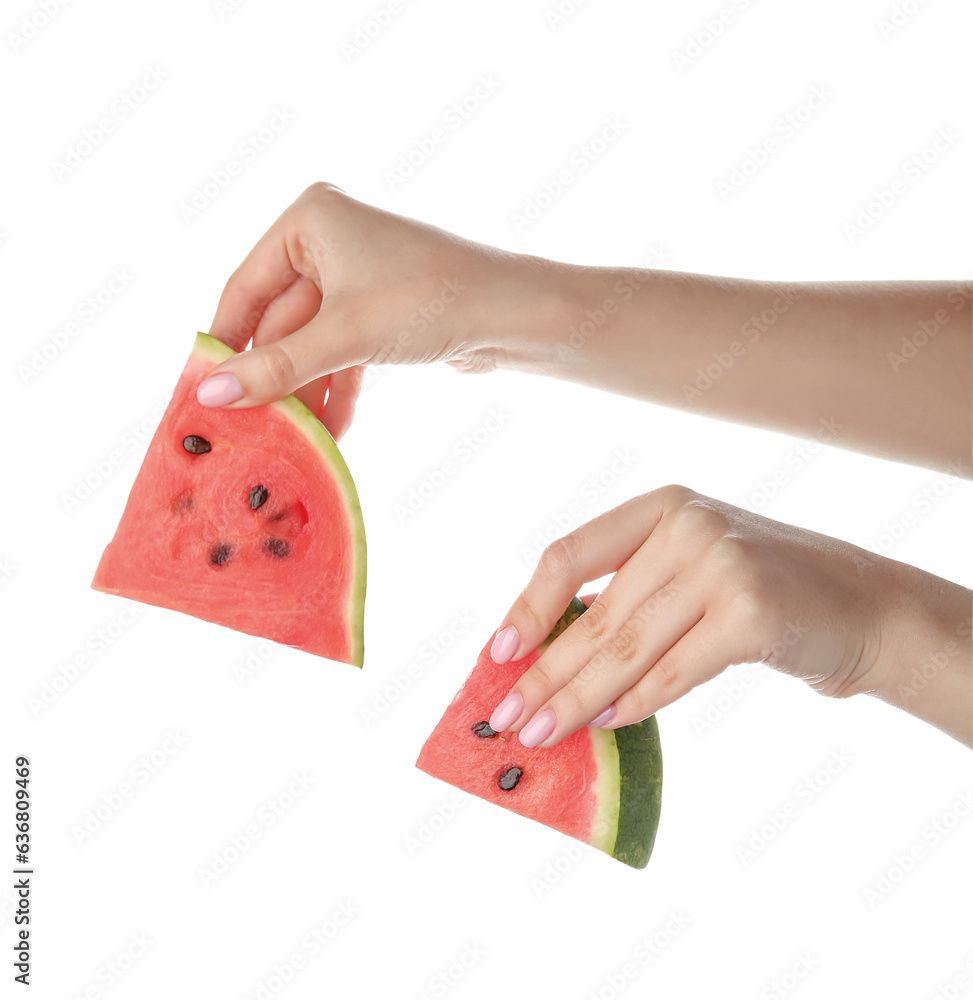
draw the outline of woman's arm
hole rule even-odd
[[[829,443],[967,476],[971,474],[971,409],[973,382],[970,283],[944,281],[779,283],[669,272],[556,265],[549,273],[549,291],[557,305],[541,340],[542,354],[533,357],[528,345],[510,350],[502,363],[550,374],[673,407],[822,440]]]
[[[552,375],[671,406],[820,439],[843,446],[966,475],[971,473],[971,285],[959,282],[779,283],[640,269],[581,267],[498,250],[357,201],[331,185],[317,183],[304,192],[269,229],[226,284],[210,333],[237,349],[254,348],[218,366],[219,380],[204,382],[198,398],[206,405],[242,407],[264,403],[296,390],[338,437],[349,427],[365,364],[446,362],[463,371],[486,371],[498,366]]]

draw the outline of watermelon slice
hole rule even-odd
[[[271,405],[235,410],[202,407],[196,400],[196,386],[219,363],[234,355],[229,347],[201,332],[139,471],[114,537],[105,550],[92,582],[94,589],[171,609],[328,658],[361,666],[363,661],[363,612],[365,585],[365,539],[360,507],[354,483],[333,439],[317,418],[293,395]]]
[[[592,846],[633,867],[645,868],[654,844],[661,806],[662,762],[658,726],[654,716],[639,723],[612,730],[583,728],[550,748],[524,748],[514,732],[494,733],[486,721],[500,700],[557,635],[587,609],[576,597],[541,648],[521,660],[497,665],[489,654],[493,638],[482,650],[475,667],[424,744],[415,766],[469,793],[547,825]]]

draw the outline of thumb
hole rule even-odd
[[[364,360],[353,353],[347,337],[338,335],[332,328],[333,321],[319,313],[309,323],[290,334],[272,342],[243,351],[215,367],[197,387],[197,400],[202,406],[240,408],[265,404],[281,399],[317,378],[352,366]]]

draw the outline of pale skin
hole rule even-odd
[[[498,250],[359,202],[331,184],[315,184],[281,215],[227,282],[210,333],[243,353],[218,366],[198,390],[204,405],[253,406],[296,392],[339,439],[351,423],[366,364],[445,362],[465,373],[505,369],[551,375],[665,405],[802,436],[968,478],[971,474],[971,284],[958,281],[780,283],[630,268],[582,267]],[[538,647],[584,582],[615,573],[609,584],[521,677],[491,717],[493,728],[516,731],[524,745],[549,747],[586,724],[612,728],[644,719],[732,664],[761,661],[803,680],[828,697],[873,694],[973,746],[973,658],[969,589],[835,539],[759,516],[673,485],[633,499],[570,533],[546,549],[531,580],[502,621],[493,645],[494,660],[519,659]]]

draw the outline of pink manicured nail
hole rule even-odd
[[[612,704],[587,724],[589,728],[598,728],[611,721],[616,716],[616,706]]]
[[[509,625],[500,631],[495,638],[491,647],[491,658],[498,664],[506,663],[515,652],[520,642],[519,634],[515,626]]]
[[[517,692],[511,692],[495,709],[489,720],[490,727],[496,732],[501,732],[507,729],[519,717],[523,710],[524,704],[522,696]]]
[[[214,375],[202,381],[197,388],[197,400],[202,406],[215,407],[223,406],[241,399],[244,395],[244,391],[240,383],[234,374],[229,372]]]
[[[556,726],[556,718],[553,710],[548,708],[536,713],[520,731],[519,738],[524,747],[535,747],[550,736]]]

